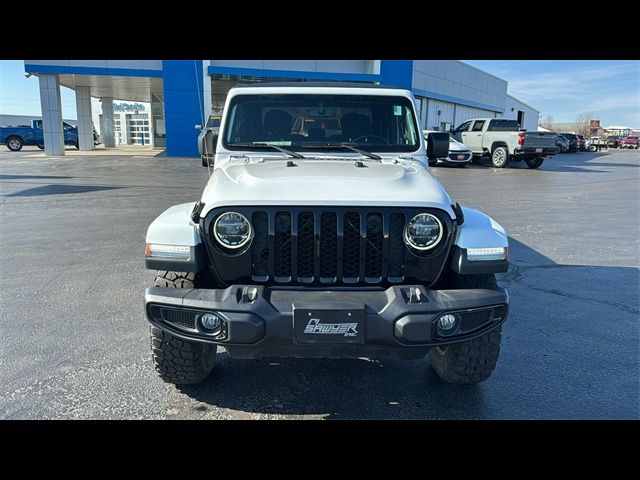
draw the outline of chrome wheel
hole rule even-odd
[[[504,167],[507,161],[508,157],[507,150],[503,147],[499,147],[494,150],[492,157],[492,162],[494,167],[499,168]]]
[[[19,150],[21,147],[22,146],[20,141],[19,140],[14,138],[14,139],[9,140],[8,145],[11,150]]]

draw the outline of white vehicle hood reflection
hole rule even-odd
[[[443,208],[454,218],[450,198],[438,180],[418,162],[401,160],[396,163],[354,158],[311,160],[287,158],[277,159],[270,158],[228,162],[220,168],[215,169],[203,193],[202,200],[205,204],[202,216],[214,207],[235,205],[254,206],[283,205],[292,206],[304,205],[327,206],[372,206],[403,207],[418,206]],[[358,160],[362,161],[363,167],[355,166]],[[294,166],[287,166],[287,162],[293,162]]]

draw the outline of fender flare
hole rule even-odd
[[[478,210],[465,206],[461,206],[464,216],[464,222],[457,230],[453,245],[450,268],[460,274],[482,274],[506,272],[509,266],[508,253],[508,236],[504,228],[491,217]],[[470,261],[466,258],[468,248],[507,248],[507,257],[503,260],[492,260]]]
[[[189,259],[179,259],[167,257],[145,257],[145,265],[148,270],[164,270],[184,272],[199,272],[205,269],[207,264],[205,252],[203,248],[199,231],[199,226],[192,221],[191,215],[197,202],[191,202],[171,207],[158,216],[148,227],[146,237],[146,244],[152,244],[182,246],[190,247]]]

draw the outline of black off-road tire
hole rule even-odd
[[[215,363],[217,352],[216,346],[182,340],[152,325],[151,330],[151,346],[154,365],[157,372],[165,382],[179,385],[200,383],[210,375]]]
[[[446,382],[460,384],[474,384],[486,380],[494,370],[499,356],[501,337],[501,326],[482,336],[465,342],[432,348],[429,352],[432,366],[437,375]],[[494,274],[480,275],[459,275],[455,274],[449,277],[447,288],[492,288],[498,285]]]
[[[151,347],[153,360],[156,371],[165,382],[179,385],[200,383],[208,377],[213,369],[217,354],[217,346],[213,345],[183,340],[152,325],[151,330]],[[153,286],[168,288],[195,288],[197,284],[195,273],[185,272],[158,271]]]
[[[536,157],[538,158],[530,159],[525,159],[526,166],[530,169],[536,169],[540,167],[543,163],[544,162],[544,158]]]
[[[448,383],[465,384],[473,384],[482,382],[488,378],[495,368],[499,354],[501,337],[501,326],[481,337],[465,342],[431,349],[429,353],[433,369],[441,379]]]
[[[195,286],[196,282],[195,273],[189,272],[179,272],[158,270],[156,276],[154,283],[154,287],[171,288],[196,288]]]

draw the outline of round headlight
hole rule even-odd
[[[414,249],[422,251],[428,250],[436,246],[443,236],[443,228],[439,219],[433,215],[427,213],[423,213],[417,215],[410,220],[405,227],[404,234],[405,243]]]
[[[224,247],[231,249],[235,249],[243,247],[251,240],[252,230],[250,222],[241,214],[234,212],[228,212],[219,216],[214,223],[213,230],[216,240]]]

